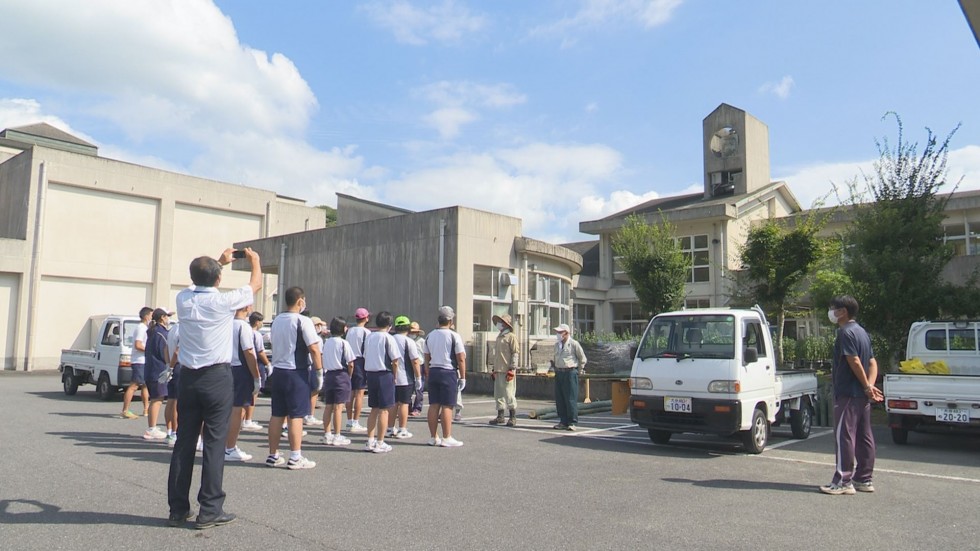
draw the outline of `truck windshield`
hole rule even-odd
[[[132,347],[134,342],[135,333],[139,324],[139,321],[132,320],[134,321],[125,321],[123,325],[123,344],[128,347]]]
[[[734,358],[734,315],[690,315],[688,316],[667,316],[656,318],[649,326],[642,339],[636,355],[641,359],[658,358],[711,358],[730,359]]]

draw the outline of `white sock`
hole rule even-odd
[[[301,451],[292,451],[291,449],[290,454],[290,460],[294,461],[299,460],[302,456]]]

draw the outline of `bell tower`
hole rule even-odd
[[[743,195],[770,184],[768,129],[764,123],[742,110],[723,103],[703,120],[704,196],[706,200],[718,197]]]

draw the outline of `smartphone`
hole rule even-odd
[[[234,250],[232,256],[233,259],[242,259],[246,258],[246,254],[244,250]]]

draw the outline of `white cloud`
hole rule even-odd
[[[437,109],[423,118],[424,122],[437,130],[443,139],[452,139],[459,135],[462,126],[480,119],[477,109],[500,109],[526,103],[526,96],[518,92],[512,85],[504,83],[492,85],[481,84],[468,81],[440,81],[425,85],[413,90],[413,95],[437,105]]]
[[[648,29],[660,26],[668,22],[684,0],[583,0],[578,11],[572,16],[563,18],[556,22],[534,28],[531,32],[532,35],[548,35],[557,34],[562,35],[582,29],[599,27],[611,22],[622,22],[628,24],[636,24]],[[574,43],[575,37],[566,36],[563,40],[563,47]]]
[[[779,98],[784,100],[788,98],[795,83],[794,79],[789,75],[785,75],[779,82],[767,82],[760,86],[758,90],[761,93],[774,95]]]
[[[797,169],[773,180],[785,180],[803,208],[812,208],[818,200],[829,206],[849,197],[848,183],[857,181],[859,191],[864,191],[864,180],[861,174],[873,174],[873,159],[862,161],[812,164]],[[952,191],[952,185],[962,177],[957,191],[980,190],[980,145],[969,145],[949,152],[947,170],[949,186],[943,188],[944,193]]]
[[[596,102],[589,102],[585,107],[585,109],[586,113],[591,114],[596,112],[599,108],[598,103]]]
[[[579,201],[579,213],[582,221],[596,220],[660,197],[659,193],[652,191],[639,195],[627,190],[619,190],[611,192],[608,197],[593,195],[582,197]]]
[[[529,236],[562,235],[574,240],[580,220],[578,198],[584,195],[593,195],[598,185],[613,179],[622,169],[621,155],[605,145],[561,145],[533,143],[521,147],[495,150],[482,153],[462,153],[435,159],[430,167],[410,172],[386,183],[384,196],[391,203],[409,208],[426,210],[451,205],[461,205],[522,218],[524,234]]]
[[[375,24],[392,32],[398,42],[417,46],[426,44],[430,41],[449,43],[459,42],[463,36],[479,31],[487,25],[487,18],[481,15],[472,15],[466,7],[457,5],[453,0],[445,0],[440,4],[422,8],[414,6],[406,0],[395,0],[384,2],[374,2],[366,5],[361,8]]]
[[[41,104],[37,100],[21,98],[0,98],[0,130],[38,123],[47,123],[54,127],[94,144],[98,143],[83,133],[75,130],[66,122],[59,117],[44,113]]]

